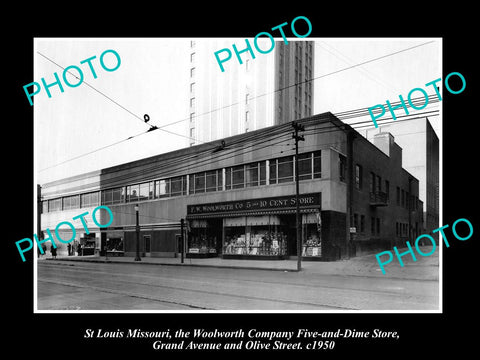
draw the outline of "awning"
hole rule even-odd
[[[223,226],[228,227],[233,227],[237,226],[241,227],[248,226],[271,225],[280,225],[280,219],[277,215],[273,215],[269,214],[270,215],[257,216],[251,215],[247,216],[235,217],[227,217],[223,219]]]
[[[197,219],[220,218],[227,218],[245,216],[258,216],[273,215],[296,214],[296,208],[288,208],[286,209],[274,209],[266,210],[246,211],[242,211],[234,212],[236,211],[214,213],[210,214],[188,214],[186,218],[190,220],[191,219]],[[315,208],[301,208],[300,211],[301,214],[310,213],[315,213],[321,210],[317,207]]]

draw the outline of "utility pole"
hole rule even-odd
[[[134,208],[136,213],[136,255],[134,259],[134,261],[141,261],[141,258],[139,252],[139,239],[140,235],[139,218],[139,207],[137,203]]]
[[[182,217],[181,222],[181,262],[183,265],[184,261],[184,251],[185,247],[184,234],[184,220]]]
[[[304,126],[296,123],[297,122],[292,122],[292,126],[294,130],[292,137],[295,141],[295,175],[296,197],[296,230],[297,252],[297,270],[301,271],[302,246],[300,216],[299,199],[299,182],[298,159],[298,141],[305,141],[304,135],[298,135],[298,131],[305,131]]]

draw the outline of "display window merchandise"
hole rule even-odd
[[[192,205],[188,207],[187,226],[187,257],[203,257],[220,256],[226,259],[284,259],[288,257],[297,255],[296,236],[296,201],[295,196],[279,196],[281,197],[263,198],[217,203]],[[320,193],[302,195],[299,199],[301,215],[302,237],[302,257],[321,258],[321,232]]]

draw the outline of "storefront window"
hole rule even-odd
[[[80,237],[80,244],[77,249],[78,253],[79,257],[80,256],[94,255],[96,246],[96,242],[95,233],[91,233],[89,234],[84,234],[84,237]]]
[[[286,254],[287,244],[287,238],[282,229],[279,218],[275,216],[250,216],[246,217],[224,218],[224,230],[225,234],[223,250],[225,255],[239,255],[262,256],[281,256]]]
[[[191,220],[189,224],[188,245],[187,253],[194,256],[217,256],[217,241],[220,241],[218,233],[219,227],[210,225],[207,220]]]
[[[112,252],[123,252],[124,250],[124,246],[123,239],[121,238],[108,238],[106,243],[107,251]]]
[[[308,214],[302,214],[302,223],[303,243],[302,256],[307,257],[321,257],[322,253],[321,234],[321,220],[320,213],[312,213]]]

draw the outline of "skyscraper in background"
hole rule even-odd
[[[225,71],[221,71],[213,53],[224,48],[232,49],[232,43],[240,50],[243,39],[192,39],[190,43],[189,120],[188,133],[191,145],[223,138],[273,125],[284,123],[312,115],[313,107],[313,85],[311,80],[314,73],[314,43],[310,41],[289,41],[288,45],[281,41],[275,43],[274,50],[267,54],[255,53],[254,59],[248,51],[241,54],[242,64],[238,62],[234,53],[229,61],[224,63]],[[259,47],[264,48],[269,47],[260,42],[269,40],[259,39]]]

